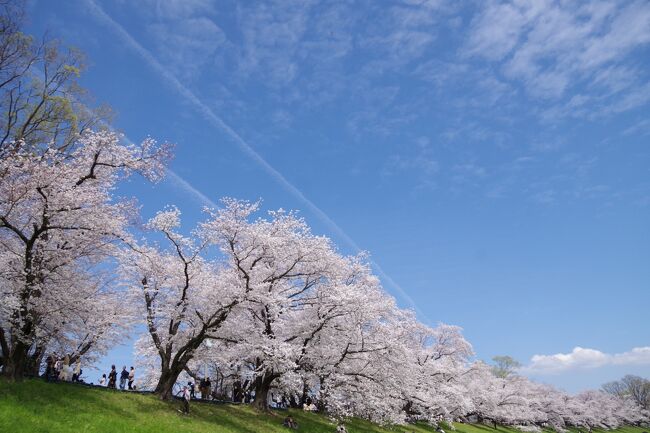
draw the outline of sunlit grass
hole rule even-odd
[[[50,384],[37,380],[29,380],[22,383],[8,383],[0,380],[0,432],[24,433],[73,433],[96,432],[117,433],[121,432],[148,433],[271,433],[292,431],[280,425],[287,412],[283,411],[274,414],[260,413],[246,405],[219,405],[193,402],[189,417],[178,413],[179,403],[164,403],[152,396],[105,389],[90,388],[68,384]],[[354,419],[346,423],[349,433],[432,433],[435,429],[422,425],[397,426],[390,428],[384,428],[362,420]],[[291,414],[299,425],[298,432],[319,433],[330,433],[335,431],[335,424],[323,415],[292,410]],[[456,424],[456,433],[517,433],[516,430],[499,426],[497,430],[481,425]],[[627,427],[616,433],[642,433],[642,429]]]

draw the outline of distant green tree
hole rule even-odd
[[[45,36],[39,40],[21,31],[25,15],[24,1],[0,1],[0,158],[9,157],[15,149],[17,141],[22,140],[37,152],[50,148],[64,151],[72,145],[82,132],[100,126],[110,118],[110,110],[105,107],[89,109],[87,92],[78,83],[78,79],[85,66],[84,54],[75,49],[62,47],[60,42]]]
[[[510,356],[502,355],[504,356],[494,356],[492,359],[494,363],[492,370],[495,376],[501,378],[505,378],[513,375],[518,368],[521,367],[521,364]]]

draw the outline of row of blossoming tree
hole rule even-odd
[[[57,351],[90,364],[134,329],[142,330],[136,351],[153,391],[165,400],[171,397],[174,385],[186,375],[195,375],[207,366],[218,367],[222,376],[233,383],[246,380],[257,407],[267,409],[270,394],[289,396],[295,402],[311,397],[323,411],[340,416],[354,415],[389,424],[410,421],[471,420],[539,428],[547,425],[561,431],[569,426],[611,428],[650,421],[649,412],[630,399],[597,390],[571,395],[514,374],[496,375],[488,365],[472,360],[472,349],[458,327],[442,324],[433,328],[418,322],[413,312],[399,308],[374,275],[364,255],[342,256],[328,238],[312,234],[305,221],[293,213],[279,210],[260,217],[259,204],[225,198],[220,208],[206,210],[205,219],[190,231],[181,231],[180,210],[170,206],[144,224],[139,224],[137,204],[114,194],[119,182],[136,173],[154,182],[163,176],[171,148],[148,139],[139,145],[125,144],[111,131],[85,132],[64,147],[22,140],[9,141],[0,148],[0,358],[3,375],[16,379],[40,372],[45,355]]]

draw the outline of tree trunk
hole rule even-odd
[[[303,406],[307,403],[307,399],[309,398],[308,392],[309,394],[309,387],[306,381],[304,379],[303,382],[303,387],[301,396],[300,401],[300,407],[305,407]]]
[[[19,381],[23,379],[28,361],[28,353],[30,347],[19,341],[17,341],[11,351],[3,358],[3,376],[4,376],[11,381]]]
[[[173,388],[177,381],[181,371],[176,369],[164,368],[161,373],[159,380],[154,391],[155,394],[162,400],[171,400],[173,396]]]
[[[326,405],[328,394],[325,390],[325,379],[323,376],[319,377],[319,397],[317,403],[317,408],[319,412],[324,413],[326,408]]]
[[[38,346],[32,355],[28,357],[28,363],[25,369],[25,375],[32,377],[36,377],[40,376],[40,370],[43,360],[45,354],[45,350],[42,346]]]
[[[268,374],[258,378],[255,382],[255,399],[252,404],[253,406],[262,411],[268,411],[269,408],[268,403],[268,395],[272,382],[279,376],[275,374]]]

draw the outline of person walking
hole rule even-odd
[[[111,370],[108,376],[108,385],[107,387],[112,389],[116,389],[117,373],[115,367],[115,365],[112,365]]]
[[[183,386],[182,390],[181,391],[182,409],[180,412],[184,414],[189,415],[190,411],[190,403],[191,397],[190,390],[188,386]]]
[[[129,375],[129,373],[126,368],[126,366],[123,366],[123,370],[121,371],[120,378],[120,388],[121,390],[125,390]]]
[[[52,381],[54,372],[54,361],[51,355],[49,355],[46,359],[46,367],[44,375],[46,382],[48,382]]]
[[[211,382],[209,377],[208,377],[205,379],[204,388],[202,391],[202,398],[204,399],[208,399],[210,398],[211,390]]]
[[[128,389],[130,390],[134,390],[133,383],[134,381],[135,371],[133,366],[131,366],[130,371],[128,377]]]
[[[78,359],[75,364],[75,366],[72,377],[72,381],[75,382],[81,382],[81,381],[80,377],[82,372],[81,368],[81,364],[79,359]]]
[[[58,379],[60,373],[62,369],[63,365],[61,358],[55,352],[54,357],[54,374],[55,380]]]
[[[71,372],[70,363],[70,359],[69,355],[66,355],[64,359],[62,367],[60,372],[59,373],[59,380],[70,382],[72,374]]]
[[[202,399],[205,399],[205,388],[206,380],[205,378],[201,378],[199,382],[199,390]]]

